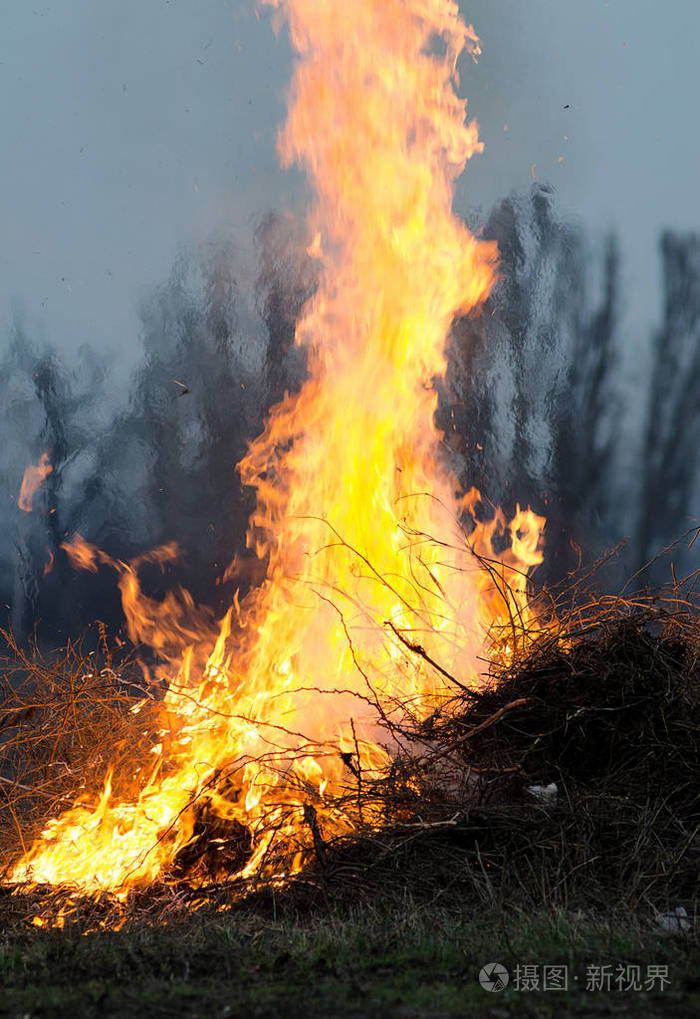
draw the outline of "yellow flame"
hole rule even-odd
[[[297,342],[306,348],[310,377],[300,392],[277,405],[239,468],[244,482],[258,491],[248,541],[269,564],[265,581],[225,618],[216,638],[183,591],[157,605],[139,589],[138,563],[117,563],[74,539],[69,551],[89,569],[106,562],[117,570],[131,635],[152,644],[170,663],[166,726],[152,778],[133,801],[115,800],[108,780],[96,810],[83,803],[50,822],[41,838],[14,869],[12,880],[76,884],[84,889],[107,888],[120,895],[166,870],[194,833],[194,799],[221,818],[240,822],[252,835],[252,850],[239,861],[243,875],[265,867],[272,842],[285,847],[287,863],[277,878],[301,866],[306,835],[304,807],[315,804],[325,831],[345,831],[357,821],[350,808],[331,801],[359,773],[376,774],[388,761],[379,722],[406,710],[425,716],[453,693],[444,671],[473,686],[480,682],[477,661],[492,628],[527,610],[526,571],[541,561],[541,519],[521,511],[508,523],[499,512],[486,524],[473,518],[478,492],[462,495],[441,454],[433,380],[445,369],[444,345],[454,316],[466,313],[485,298],[494,280],[496,245],[476,240],[451,211],[453,182],[480,146],[476,123],[465,123],[465,102],[456,95],[458,58],[465,51],[477,57],[480,43],[451,0],[269,0],[287,16],[297,60],[280,148],[284,162],[303,165],[316,195],[308,219],[309,251],[321,261],[318,287],[298,322]],[[473,551],[493,560],[486,570]]]

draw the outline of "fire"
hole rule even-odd
[[[298,322],[297,339],[307,350],[310,377],[300,392],[279,404],[239,467],[244,482],[258,491],[248,541],[269,564],[265,581],[226,615],[217,632],[182,591],[157,604],[142,595],[138,561],[117,563],[76,537],[67,549],[75,561],[92,570],[101,564],[116,568],[131,635],[156,647],[168,664],[166,722],[150,773],[132,799],[115,798],[109,776],[97,807],[86,801],[54,820],[11,873],[12,880],[75,885],[84,890],[107,889],[120,896],[175,866],[194,836],[201,811],[241,827],[240,874],[270,873],[273,848],[282,846],[286,863],[271,873],[279,878],[299,867],[315,824],[329,834],[351,830],[358,820],[353,806],[339,796],[359,775],[377,775],[393,750],[385,722],[403,715],[426,716],[455,693],[446,673],[468,686],[479,685],[478,656],[509,619],[527,612],[527,571],[541,561],[541,519],[528,512],[476,522],[477,492],[462,495],[441,454],[441,436],[433,422],[437,401],[433,380],[445,370],[444,346],[453,319],[483,302],[495,278],[496,245],[476,240],[451,212],[453,182],[480,146],[476,122],[465,123],[465,102],[456,95],[458,57],[465,51],[477,57],[480,43],[451,0],[268,0],[286,14],[298,57],[280,149],[284,162],[303,165],[316,195],[308,218],[309,250],[320,261],[319,284]],[[168,547],[151,554],[160,563],[176,553]]]
[[[53,471],[53,467],[49,459],[49,452],[44,452],[41,456],[37,465],[28,465],[23,476],[18,503],[19,508],[28,514],[32,511],[33,498],[36,492]]]

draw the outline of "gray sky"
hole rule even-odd
[[[292,70],[286,37],[274,37],[269,14],[250,0],[58,0],[52,3],[0,0],[0,118],[3,156],[0,168],[0,345],[17,307],[33,330],[70,351],[83,342],[118,350],[124,368],[136,352],[138,296],[166,277],[178,245],[204,239],[214,230],[237,233],[244,267],[251,229],[262,212],[272,207],[304,207],[299,175],[278,170],[274,138],[284,114],[284,91]],[[663,6],[650,0],[461,0],[460,7],[482,37],[484,52],[477,67],[465,65],[464,87],[487,149],[472,161],[458,188],[457,207],[487,207],[510,191],[530,187],[532,163],[538,180],[553,183],[561,212],[597,232],[613,224],[620,230],[626,262],[628,326],[632,340],[656,313],[656,237],[663,226],[700,229],[697,189],[700,143],[697,130],[699,6],[696,0],[671,0]]]

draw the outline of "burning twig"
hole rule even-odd
[[[321,835],[319,827],[315,808],[311,804],[307,803],[303,807],[303,817],[311,832],[317,860],[320,866],[322,875],[326,875],[328,864],[326,846]]]
[[[355,772],[357,780],[357,798],[358,818],[361,827],[363,825],[362,798],[363,800],[362,772],[361,757],[356,732],[354,720],[352,718],[350,722],[355,748],[357,767]]]
[[[396,627],[391,620],[386,620],[384,625],[390,628],[401,643],[410,651],[423,659],[451,683],[455,685],[462,691],[464,695],[473,700],[479,700],[480,696],[478,692],[472,690],[465,686],[443,668],[427,653],[423,647],[408,640]]]

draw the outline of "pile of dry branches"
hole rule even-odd
[[[137,704],[134,663],[124,658],[116,662],[102,626],[96,651],[87,652],[83,643],[70,643],[50,656],[42,654],[36,646],[20,646],[11,632],[0,630],[0,877],[17,854],[18,848],[26,849],[48,818],[58,815],[83,795],[94,800],[101,790],[108,768],[113,768],[115,789],[125,789],[134,779],[135,772],[146,760],[152,737],[147,712],[136,715],[129,710]]]
[[[337,878],[374,884],[389,866],[396,877],[405,869],[411,885],[426,881],[433,895],[458,885],[481,898],[565,906],[608,906],[611,901],[672,908],[681,904],[696,914],[700,853],[700,618],[696,606],[674,591],[663,597],[590,599],[559,614],[557,627],[520,642],[523,651],[505,668],[493,671],[488,686],[479,695],[458,693],[448,712],[436,713],[422,723],[402,730],[402,737],[420,746],[420,753],[401,756],[384,782],[388,825],[379,835],[364,832],[360,840],[342,840],[336,846]],[[325,884],[332,881],[332,868],[323,867]]]
[[[698,726],[700,722],[700,613],[676,588],[663,597],[585,599],[577,589],[566,611],[557,604],[556,625],[518,636],[519,653],[505,668],[494,666],[485,689],[473,694],[455,680],[455,696],[448,708],[426,718],[387,723],[395,745],[403,746],[386,774],[364,776],[351,754],[340,755],[347,766],[347,785],[334,804],[356,819],[354,833],[332,838],[311,797],[305,809],[306,865],[290,893],[334,898],[376,893],[389,882],[435,898],[452,889],[474,899],[603,908],[612,901],[696,911],[700,818]],[[100,653],[85,655],[73,644],[49,663],[21,648],[5,633],[6,653],[0,665],[0,819],[4,862],[33,836],[43,822],[88,789],[86,775],[103,779],[108,765],[114,766],[116,788],[129,786],[150,748],[148,717],[129,712],[136,701],[102,641]],[[262,885],[234,878],[248,850],[250,834],[240,825],[229,831],[222,820],[208,813],[205,794],[196,810],[195,836],[160,887],[134,894],[127,909],[165,910],[223,896],[228,903]],[[407,637],[403,644],[411,654],[425,658],[422,648]],[[51,891],[42,911],[55,912]]]
[[[485,689],[476,695],[455,684],[455,697],[447,709],[424,720],[384,721],[396,744],[404,746],[385,775],[363,776],[353,755],[347,755],[347,787],[333,803],[356,818],[353,834],[332,838],[311,801],[303,814],[308,831],[307,867],[296,880],[296,890],[328,898],[377,894],[391,885],[438,897],[459,886],[464,896],[570,907],[608,907],[612,901],[662,910],[684,905],[690,915],[697,911],[700,816],[700,616],[695,606],[672,591],[664,597],[575,599],[567,612],[558,605],[558,625],[520,636],[518,657],[492,673]],[[195,861],[201,878],[207,843],[207,822],[202,818]],[[415,656],[426,657],[420,645],[406,641]]]

